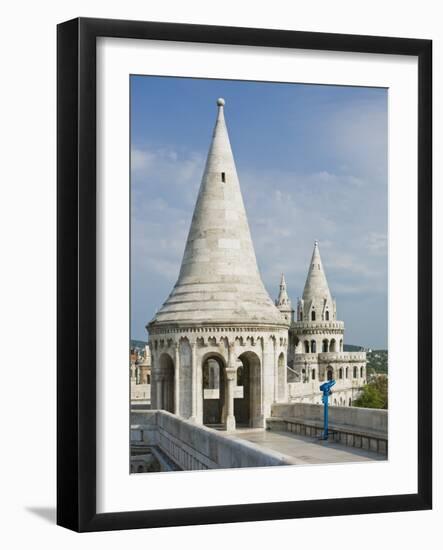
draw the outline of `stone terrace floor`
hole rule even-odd
[[[327,441],[318,440],[311,437],[300,436],[289,432],[268,431],[253,429],[239,429],[234,432],[230,432],[229,435],[239,439],[245,440],[288,456],[292,458],[295,464],[317,464],[374,461],[386,460],[385,456],[369,451],[345,446],[340,444]]]

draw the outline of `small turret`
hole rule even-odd
[[[281,276],[280,286],[278,298],[275,300],[275,304],[281,313],[283,319],[288,325],[292,323],[293,317],[293,311],[290,298],[287,293],[286,281],[283,272]]]

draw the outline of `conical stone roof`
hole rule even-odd
[[[277,299],[275,303],[276,306],[289,306],[291,305],[291,301],[287,293],[287,290],[285,278],[283,272],[281,275],[280,287],[279,290],[279,294]]]
[[[234,160],[224,116],[224,99],[218,99],[218,114],[186,245],[178,279],[171,293],[152,321],[151,325],[176,324],[182,325],[223,324],[282,325],[281,316],[264,287],[258,269]]]
[[[334,310],[333,306],[333,302],[327,281],[320,254],[318,243],[319,242],[315,241],[314,248],[308,273],[303,293],[304,311],[306,315],[310,311],[312,307],[316,308],[321,312],[325,311],[326,307],[329,309],[332,315]]]

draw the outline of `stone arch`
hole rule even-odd
[[[341,366],[339,369],[339,379],[343,379],[343,369]]]
[[[295,335],[294,342],[294,349],[297,353],[298,347],[299,349],[300,342],[299,338],[296,336]]]
[[[353,368],[353,378],[355,378],[353,379],[358,378],[358,368],[359,367],[355,366]]]
[[[243,395],[243,397],[238,397],[234,399],[234,414],[237,425],[245,425],[251,427],[263,427],[261,388],[262,384],[261,377],[261,362],[259,357],[254,351],[245,351],[237,358],[241,361],[243,369],[243,379],[244,385],[241,393],[237,387],[238,395]]]
[[[203,423],[209,425],[221,425],[223,421],[225,390],[225,376],[224,372],[226,367],[226,361],[220,353],[208,352],[203,357],[201,361],[202,375],[202,384],[203,414]]]
[[[334,378],[334,372],[333,367],[329,365],[327,368],[326,375],[327,381],[335,379]]]
[[[278,365],[277,372],[278,380],[276,381],[277,385],[277,395],[279,401],[285,400],[286,388],[287,381],[286,374],[287,369],[286,368],[285,353],[281,352],[278,358]]]
[[[339,347],[339,351],[342,352],[343,352],[343,339],[340,339]]]
[[[304,351],[305,353],[309,353],[310,351],[310,345],[308,340],[304,340]]]
[[[174,383],[175,379],[174,364],[173,360],[168,352],[163,352],[159,358],[159,378],[157,381],[157,408],[166,410],[170,412],[174,412]]]
[[[330,352],[336,352],[336,341],[333,337],[333,339],[331,339],[329,349]]]
[[[360,377],[363,378],[364,378],[364,368],[362,365],[360,368]]]
[[[316,353],[316,342],[315,340],[311,340],[310,346],[311,350],[311,353]]]
[[[322,344],[322,352],[325,353],[329,351],[329,343],[328,339],[323,339]]]

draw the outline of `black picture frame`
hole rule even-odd
[[[432,503],[432,172],[432,44],[430,40],[244,28],[136,21],[79,18],[57,25],[57,112],[57,184],[58,188],[57,211],[57,347],[57,524],[79,532],[294,518],[431,509]],[[98,37],[126,38],[351,52],[405,55],[418,57],[418,391],[418,490],[416,494],[235,505],[97,514],[96,509],[96,120],[96,41]]]

